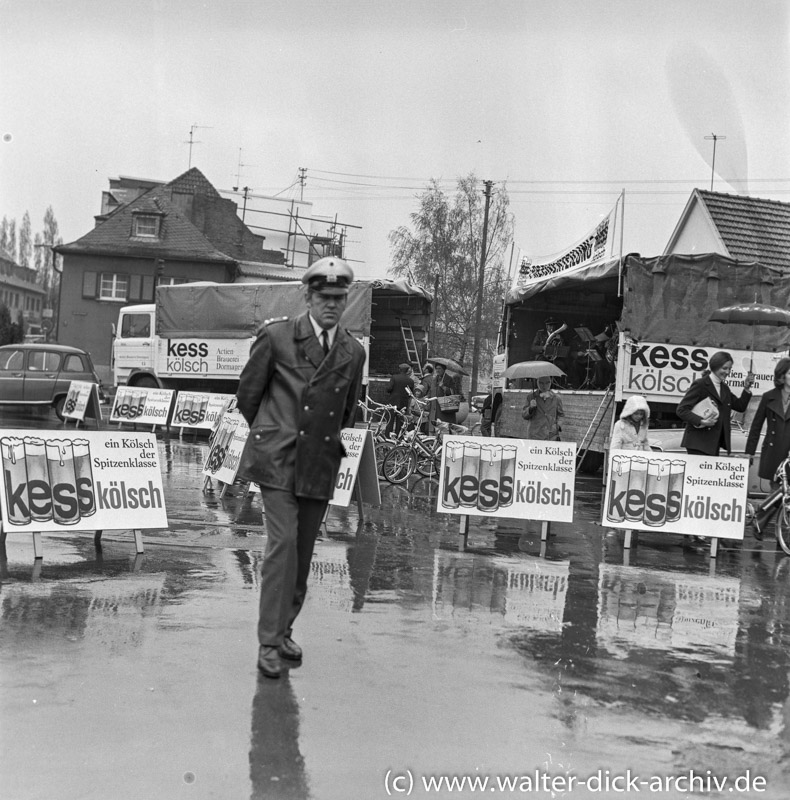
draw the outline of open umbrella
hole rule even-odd
[[[449,371],[455,372],[465,376],[469,375],[462,366],[452,359],[441,357],[432,357],[427,359],[427,362],[442,365]]]
[[[565,373],[551,361],[527,361],[515,363],[506,369],[503,374],[506,379],[513,380],[523,378],[531,378],[536,379],[542,377],[564,377]]]
[[[756,303],[743,303],[717,309],[709,316],[709,321],[727,324],[740,324],[752,326],[752,337],[750,365],[748,370],[752,372],[754,343],[754,327],[761,325],[778,327],[783,326],[790,326],[790,311],[779,307],[761,304]]]

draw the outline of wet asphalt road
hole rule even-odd
[[[790,796],[790,560],[750,538],[723,551],[712,566],[705,550],[679,546],[680,538],[645,533],[629,555],[622,549],[622,535],[600,527],[600,476],[577,479],[575,522],[553,525],[549,543],[542,547],[537,522],[473,518],[466,549],[459,548],[458,518],[435,513],[436,483],[422,478],[407,488],[382,485],[382,508],[332,509],[314,558],[309,594],[294,636],[305,649],[304,663],[279,682],[259,677],[255,669],[258,573],[266,538],[259,496],[201,491],[205,442],[173,437],[159,442],[170,528],[144,532],[145,552],[137,557],[130,532],[105,533],[100,555],[89,534],[44,536],[44,560],[34,565],[31,543],[9,534],[0,573],[0,798],[298,798],[368,800],[389,797],[744,797],[785,799]],[[489,782],[475,790],[430,789],[427,782],[455,776]],[[0,427],[57,427],[56,419],[4,414]],[[497,780],[520,778],[514,791],[501,791]],[[684,783],[693,770],[697,784]]]

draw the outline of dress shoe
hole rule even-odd
[[[293,641],[290,637],[286,636],[279,648],[279,654],[282,658],[293,661],[300,661],[302,658],[302,650],[300,646]]]
[[[260,646],[257,666],[264,676],[275,679],[280,677],[282,672],[282,665],[277,647],[271,646]]]

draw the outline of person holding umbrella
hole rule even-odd
[[[742,412],[746,410],[752,395],[750,389],[754,382],[754,374],[749,372],[744,381],[744,389],[739,397],[735,397],[726,382],[733,365],[733,358],[727,351],[718,351],[709,359],[709,367],[700,378],[694,381],[677,407],[677,416],[687,424],[681,445],[690,454],[717,456],[722,447],[729,456],[731,449],[731,410]]]
[[[522,410],[522,418],[530,422],[528,439],[544,441],[559,441],[561,429],[559,425],[559,419],[565,415],[560,395],[551,389],[552,378],[548,376],[537,377],[537,389],[531,393]]]
[[[444,363],[435,362],[435,378],[433,384],[427,397],[445,397],[456,394],[453,380],[447,373]],[[444,410],[438,407],[436,408],[436,418],[444,422],[455,424],[457,415],[457,410]]]

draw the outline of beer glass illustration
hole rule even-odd
[[[650,459],[647,465],[647,474],[645,504],[643,515],[643,523],[650,527],[660,527],[665,523],[666,519],[669,490],[670,463],[668,460]]]
[[[208,397],[204,395],[195,403],[196,419],[194,424],[201,424],[206,418],[207,410],[209,401]]]
[[[684,483],[686,462],[679,460],[673,460],[670,464],[669,476],[668,497],[672,501],[668,508],[666,519],[666,523],[676,522],[680,520],[682,509],[682,500],[684,492]]]
[[[640,457],[633,457],[631,460],[630,477],[625,505],[625,516],[628,521],[641,521],[643,516],[644,508],[644,502],[647,480],[647,459]]]
[[[127,397],[129,393],[127,389],[118,389],[111,414],[111,417],[124,417],[122,410],[127,401]]]
[[[73,525],[78,523],[80,519],[80,512],[77,500],[77,493],[72,442],[68,440],[47,440],[46,445],[46,454],[52,498],[53,517],[56,523],[63,525]]]
[[[25,525],[30,522],[28,494],[28,483],[24,443],[21,438],[8,436],[0,438],[0,454],[2,458],[3,478],[6,489],[6,500],[8,504],[12,493],[19,498],[19,502],[9,504],[7,509],[8,515],[8,522],[13,525]]]
[[[24,442],[25,457],[27,464],[27,474],[30,515],[34,521],[47,521],[53,518],[51,491],[51,486],[44,440],[37,437],[25,437]]]
[[[90,516],[96,512],[96,506],[94,487],[94,482],[91,465],[90,444],[86,439],[76,439],[72,441],[77,494],[77,500],[80,517]]]
[[[144,391],[137,390],[132,392],[130,402],[128,417],[131,420],[135,420],[140,417],[143,413],[145,403],[146,395]]]
[[[630,479],[631,467],[631,457],[627,456],[616,455],[612,459],[612,466],[610,474],[609,495],[609,504],[607,510],[607,518],[613,522],[621,522],[625,520],[625,515],[621,505],[616,503],[616,498],[621,497],[626,498]]]
[[[500,482],[500,493],[501,495],[498,506],[501,509],[512,505],[515,497],[515,470],[517,451],[517,447],[513,445],[503,445],[502,448]]]
[[[462,490],[459,495],[460,497],[460,505],[464,507],[475,507],[478,501],[477,482],[479,478],[481,445],[476,442],[465,441],[464,446],[461,485],[463,487],[465,478],[474,477],[474,491],[468,493]]]
[[[480,463],[479,472],[480,490],[477,505],[478,510],[488,512],[496,511],[499,506],[501,472],[502,466],[502,445],[487,444],[480,447]]]
[[[445,465],[444,484],[445,490],[441,498],[442,506],[446,508],[459,508],[459,503],[457,497],[457,491],[447,492],[447,485],[459,486],[462,474],[464,455],[464,442],[450,441],[445,444],[444,467]]]

